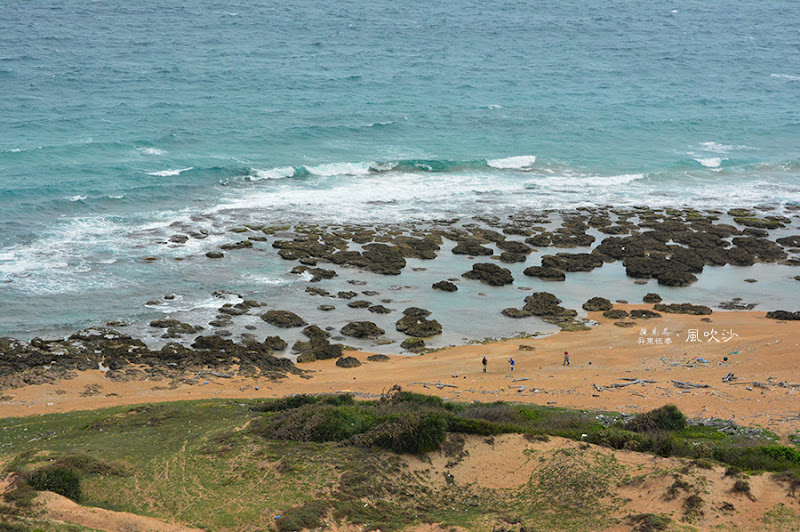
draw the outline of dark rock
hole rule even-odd
[[[658,276],[658,285],[680,287],[688,286],[697,281],[697,277],[692,273],[685,271],[668,271]]]
[[[735,246],[744,250],[749,254],[754,256],[762,262],[773,262],[778,260],[785,259],[787,255],[778,244],[766,239],[750,237],[736,237],[731,240]]]
[[[627,311],[620,309],[611,309],[613,310],[608,310],[603,313],[603,316],[609,319],[620,320],[628,317],[630,315]]]
[[[187,242],[190,238],[186,235],[180,234],[173,234],[169,239],[170,242],[177,243],[183,243]]]
[[[339,291],[336,296],[342,299],[351,299],[357,296],[358,294],[357,292],[349,291]]]
[[[783,310],[778,310],[774,311],[770,311],[766,313],[766,318],[771,319],[785,321],[795,321],[800,320],[800,311],[796,312],[787,311]]]
[[[656,312],[650,310],[644,309],[642,310],[636,309],[630,311],[630,317],[634,319],[650,319],[659,318],[663,316]]]
[[[783,246],[792,248],[796,248],[800,247],[800,235],[792,235],[792,236],[775,239],[777,243]]]
[[[168,319],[160,319],[154,320],[150,322],[150,326],[156,328],[167,328],[173,326],[177,326],[183,324],[179,320],[173,319]]]
[[[205,254],[205,256],[211,259],[220,259],[224,257],[224,253],[223,253],[219,251],[210,251]]]
[[[367,308],[371,306],[372,304],[371,302],[364,300],[354,300],[356,301],[351,301],[347,303],[347,306],[351,308]]]
[[[310,282],[317,282],[324,279],[330,279],[339,275],[333,270],[303,266],[297,266],[292,269],[290,273],[297,274],[309,273],[312,277]]]
[[[424,340],[421,338],[408,338],[400,344],[402,348],[409,351],[418,353],[424,351],[426,347]]]
[[[533,266],[525,269],[523,273],[527,276],[536,277],[544,280],[559,281],[563,281],[567,278],[563,270],[551,267]]]
[[[734,220],[736,223],[750,227],[762,229],[774,229],[784,227],[784,225],[778,221],[774,220],[757,218],[758,217],[735,217]]]
[[[417,238],[402,236],[395,239],[394,242],[396,248],[405,258],[414,258],[430,260],[436,258],[436,251],[440,250],[440,245],[432,238]]]
[[[529,311],[523,309],[519,309],[511,307],[511,308],[502,309],[501,314],[509,318],[520,319],[525,318],[533,316],[533,313]]]
[[[655,293],[647,293],[643,298],[643,302],[648,303],[659,303],[663,300],[662,299],[659,294]]]
[[[630,321],[618,321],[613,324],[614,325],[623,328],[631,328],[637,325],[635,324],[637,323]]]
[[[369,311],[373,313],[380,314],[387,314],[392,312],[392,310],[385,307],[386,306],[380,305],[373,305],[368,308]]]
[[[492,249],[482,246],[480,241],[472,239],[461,240],[453,249],[451,253],[456,254],[472,256],[489,256],[494,254]]]
[[[326,290],[317,287],[307,286],[304,292],[314,295],[325,297],[331,297],[331,293]]]
[[[600,297],[593,297],[585,302],[582,306],[583,309],[587,311],[604,311],[609,310],[613,308],[613,304],[607,299]]]
[[[513,277],[508,269],[489,263],[478,263],[473,265],[472,270],[462,274],[462,277],[469,279],[478,280],[486,284],[493,286],[501,286],[513,283]]]
[[[441,281],[433,284],[432,287],[434,289],[439,290],[447,292],[454,292],[458,290],[458,286],[453,283],[448,281]]]
[[[425,316],[415,315],[407,315],[396,322],[396,329],[401,332],[410,336],[416,337],[425,338],[441,334],[442,330],[441,324],[435,320],[428,320]]]
[[[769,236],[769,232],[765,230],[749,227],[741,232],[745,235],[760,238],[764,238]]]
[[[525,262],[527,259],[527,255],[523,254],[519,254],[508,252],[502,252],[499,256],[499,260],[504,263],[514,263]]]
[[[283,339],[278,336],[270,336],[265,338],[264,342],[261,345],[266,349],[273,351],[282,351],[286,349],[287,343]]]
[[[385,331],[372,322],[366,321],[355,321],[347,324],[340,330],[341,334],[357,338],[376,338],[386,333]]]
[[[653,306],[656,311],[674,314],[703,315],[709,315],[713,312],[709,307],[700,305],[693,305],[688,303],[678,304],[666,304],[660,303]]]
[[[587,272],[602,266],[604,263],[602,259],[595,254],[585,253],[578,253],[574,254],[568,253],[558,253],[555,255],[546,255],[542,256],[541,263],[542,267],[559,269],[568,272]]]
[[[221,249],[226,250],[231,250],[249,248],[253,247],[253,243],[249,240],[245,240],[234,243],[224,244],[220,246]]]
[[[403,315],[408,316],[422,317],[426,317],[431,315],[431,311],[417,307],[408,307],[403,311]]]
[[[335,310],[336,307],[332,305],[324,304],[323,305],[319,305],[317,308],[320,310],[325,311],[330,311]]]
[[[277,327],[286,328],[301,327],[307,325],[307,322],[291,311],[271,310],[260,316],[266,322]]]
[[[328,332],[322,329],[316,325],[310,325],[301,330],[302,334],[309,338],[321,338],[325,339],[331,336]]]
[[[350,356],[346,357],[342,357],[338,358],[336,362],[336,366],[346,368],[352,368],[360,366],[361,362],[357,358]]]
[[[526,255],[532,252],[532,248],[523,242],[508,240],[497,242],[497,246],[500,250],[516,255]]]
[[[387,355],[379,354],[368,355],[367,360],[373,362],[383,362],[388,361],[391,359]]]
[[[552,294],[544,292],[537,292],[525,298],[525,303],[523,310],[529,312],[533,315],[540,316],[574,316],[578,314],[573,310],[567,310],[560,306],[561,300]]]

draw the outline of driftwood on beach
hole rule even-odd
[[[656,381],[647,379],[631,378],[622,378],[622,380],[629,381],[624,383],[616,383],[605,386],[600,386],[594,383],[593,385],[597,391],[602,391],[606,389],[610,389],[621,388],[633,385],[640,384],[651,384],[656,383]]]
[[[685,389],[693,389],[706,388],[710,388],[710,385],[706,384],[699,384],[682,381],[672,380],[675,387]]]

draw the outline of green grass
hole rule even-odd
[[[317,526],[327,518],[350,521],[368,529],[399,530],[412,524],[439,523],[483,531],[512,518],[533,529],[590,530],[609,521],[613,506],[598,504],[627,473],[609,454],[577,450],[555,453],[522,490],[489,490],[456,482],[434,489],[430,478],[409,471],[399,453],[420,453],[455,446],[456,433],[489,436],[517,432],[532,440],[559,436],[616,448],[692,458],[708,466],[714,461],[746,471],[779,471],[790,489],[800,477],[800,455],[796,448],[777,445],[771,439],[728,436],[708,427],[685,427],[678,412],[669,409],[649,414],[638,423],[603,426],[592,413],[540,406],[505,403],[467,404],[444,402],[438,397],[402,392],[382,401],[358,402],[348,395],[300,396],[271,401],[209,400],[111,408],[103,410],[5,419],[0,434],[0,458],[6,471],[24,477],[34,472],[62,468],[79,475],[83,504],[178,521],[207,530],[250,530],[267,525],[290,531],[302,525]],[[19,492],[4,504],[23,513],[27,493]],[[528,453],[524,460],[539,460],[537,453]]]

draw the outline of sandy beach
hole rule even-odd
[[[762,312],[716,311],[705,322],[701,316],[664,314],[662,318],[638,320],[635,327],[619,328],[599,313],[589,313],[599,324],[588,331],[560,333],[546,337],[453,347],[417,356],[392,356],[385,362],[367,362],[368,352],[350,352],[363,363],[357,368],[339,368],[332,359],[299,365],[308,372],[277,381],[239,377],[225,378],[203,375],[195,383],[170,388],[163,382],[135,381],[114,383],[95,370],[78,372],[78,377],[49,384],[6,390],[0,409],[1,417],[23,416],[133,404],[210,398],[268,398],[304,393],[352,393],[360,397],[376,396],[397,384],[408,390],[441,396],[454,401],[512,401],[600,411],[641,412],[669,403],[676,404],[689,418],[719,418],[732,420],[741,425],[764,427],[784,437],[800,429],[800,418],[796,410],[800,379],[800,359],[797,355],[800,323],[767,320]],[[677,388],[673,380],[708,386],[692,389]],[[607,388],[633,379],[655,381],[616,388]],[[481,358],[485,355],[488,361],[487,373],[482,373]],[[563,351],[569,351],[570,366],[563,365]],[[646,306],[616,305],[628,311]],[[514,372],[510,371],[508,360],[512,356],[516,362]],[[697,330],[698,341],[690,341],[690,331]],[[730,372],[736,377],[728,383],[722,381]]]

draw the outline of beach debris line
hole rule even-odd
[[[429,387],[434,386],[439,389],[447,387],[452,388],[458,388],[458,386],[450,384],[446,384],[441,382],[434,383],[418,382],[409,383],[409,386],[416,385],[421,385],[425,387]]]
[[[658,381],[647,379],[631,378],[627,378],[623,377],[622,380],[628,381],[623,383],[616,383],[604,386],[600,386],[596,384],[592,384],[597,391],[603,391],[607,389],[612,389],[621,388],[633,385],[640,384],[653,384]]]
[[[710,385],[706,384],[699,384],[682,381],[672,380],[673,385],[678,388],[689,389],[710,388]]]

